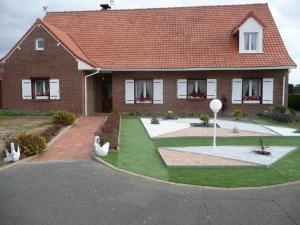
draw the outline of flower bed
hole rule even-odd
[[[106,120],[102,126],[96,133],[96,135],[100,136],[101,144],[102,145],[107,142],[111,143],[110,144],[110,149],[113,150],[117,151],[118,150],[119,140],[120,118],[120,114],[116,112],[112,112],[107,116]]]

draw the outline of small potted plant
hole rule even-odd
[[[151,124],[159,124],[159,120],[157,119],[156,115],[153,115],[151,120]]]
[[[241,112],[242,113],[240,109],[235,109],[234,112],[234,116],[236,120],[240,120],[241,116]]]
[[[176,114],[172,111],[168,111],[165,117],[165,119],[176,119]]]
[[[204,114],[200,116],[200,120],[202,121],[203,126],[206,126],[207,127],[209,123],[209,116],[205,114]]]
[[[259,149],[255,150],[254,152],[257,154],[264,155],[266,156],[271,155],[271,152],[265,150],[269,147],[267,146],[265,146],[261,137],[259,140]]]

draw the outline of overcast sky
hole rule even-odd
[[[114,0],[113,8],[117,9],[130,8],[144,8],[161,7],[184,6],[218,5],[223,4],[259,3],[268,2],[274,18],[290,55],[299,66],[299,69],[292,70],[290,77],[290,83],[300,84],[300,20],[300,13],[299,0],[271,0],[267,1],[249,0]],[[109,3],[109,0],[21,0],[0,0],[0,59],[13,46],[34,22],[36,18],[42,18],[44,15],[43,6],[48,6],[48,11],[88,10],[92,10],[99,9],[99,4],[105,2]]]

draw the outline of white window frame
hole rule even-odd
[[[243,103],[248,104],[259,104],[261,103],[262,95],[262,79],[256,78],[252,78],[254,79],[243,79],[242,84],[243,84],[242,93],[244,90],[244,83],[245,81],[249,81],[249,95],[248,95],[249,97],[254,96],[252,92],[252,86],[253,84],[252,85],[253,80],[259,80],[259,94],[260,100],[244,100],[245,95],[244,97],[243,92],[242,95],[242,99]]]
[[[50,94],[50,81],[45,79],[46,80],[34,80],[35,84],[35,88],[34,92],[35,96],[35,99],[40,100],[48,100],[50,97],[49,98]],[[43,82],[43,89],[46,90],[46,81],[48,81],[49,85],[48,83],[49,89],[49,94],[46,96],[38,96],[37,93],[37,82]]]
[[[258,43],[259,33],[257,32],[244,32],[244,50],[246,52],[257,52],[258,50]],[[256,38],[255,49],[252,49],[252,43],[253,35],[256,35]],[[249,42],[247,47],[246,45],[245,47],[246,43],[245,45],[246,41],[246,36],[249,35]],[[248,47],[248,50],[247,48]]]
[[[197,99],[201,100],[203,99],[207,99],[207,79],[205,78],[200,78],[198,79],[187,79],[187,99]],[[198,97],[196,97],[190,96],[188,92],[189,92],[188,88],[189,82],[194,82],[195,84],[195,92],[198,92],[199,84],[198,86],[198,81],[199,81],[202,80],[206,82],[206,90],[205,94],[204,92],[205,96],[204,98]]]
[[[138,79],[140,80],[135,80],[135,103],[138,104],[153,104],[153,94],[154,96],[153,90],[154,92],[153,84],[153,80],[151,79]],[[137,100],[137,82],[139,81],[143,81],[143,97],[146,98],[147,93],[146,91],[147,81],[151,81],[152,83],[152,100],[150,101],[141,101]]]
[[[44,38],[36,38],[35,41],[35,50],[40,51],[46,50],[45,49],[45,43]],[[40,48],[39,45],[40,40],[41,42],[42,40],[43,44],[44,47]]]
[[[254,18],[250,17],[240,26],[239,31],[239,53],[243,54],[254,53],[263,53],[263,34],[264,30],[263,26],[259,23]],[[256,50],[247,50],[245,48],[245,37],[247,33],[257,33],[257,37]],[[251,39],[249,43],[250,45],[251,43]],[[251,45],[250,48],[251,49]]]

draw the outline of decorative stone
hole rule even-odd
[[[99,136],[95,136],[94,143],[94,150],[96,155],[100,157],[108,155],[110,143],[105,143],[102,147],[100,143],[100,138]]]
[[[240,133],[240,129],[238,127],[234,127],[233,129],[233,133]]]

